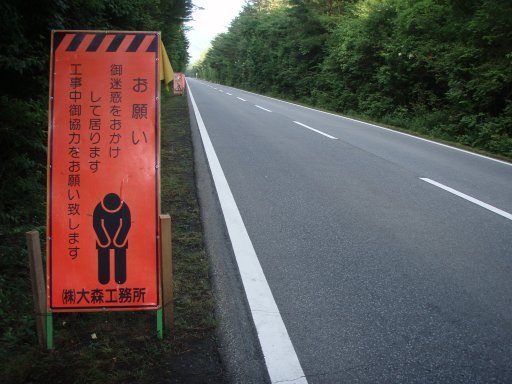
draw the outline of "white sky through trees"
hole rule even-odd
[[[190,29],[187,33],[187,37],[189,41],[189,45],[190,65],[194,64],[198,59],[203,51],[209,47],[211,42],[217,34],[227,31],[232,20],[238,15],[247,0],[194,0],[193,2],[196,7],[192,15],[193,21],[186,24]]]

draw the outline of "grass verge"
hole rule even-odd
[[[15,231],[4,228],[0,229],[0,324],[2,331],[0,342],[1,376],[3,383],[151,383],[223,383],[224,377],[214,334],[215,327],[214,304],[208,274],[208,263],[203,245],[202,230],[195,188],[193,157],[187,101],[186,97],[163,96],[162,103],[162,165],[161,169],[162,213],[171,213],[173,228],[173,245],[175,312],[175,330],[161,341],[156,336],[156,316],[154,311],[75,313],[54,313],[55,350],[49,352],[40,350],[37,345],[27,257],[24,241],[24,229]]]

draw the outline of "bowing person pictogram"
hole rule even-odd
[[[107,284],[110,280],[110,258],[111,250],[113,250],[114,256],[115,282],[122,285],[126,280],[127,273],[126,262],[126,253],[128,246],[128,235],[131,225],[131,216],[129,207],[116,193],[109,193],[104,198],[96,207],[93,214],[93,225],[96,235],[96,247],[98,251],[98,279],[101,284]]]

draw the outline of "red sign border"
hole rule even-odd
[[[160,144],[161,140],[160,133],[160,67],[161,33],[153,31],[112,31],[90,30],[52,30],[51,37],[50,72],[48,131],[47,183],[47,264],[46,268],[47,276],[47,308],[49,312],[89,312],[135,310],[156,310],[162,308],[161,275],[160,208],[161,204],[160,189],[160,168],[161,163]],[[157,234],[155,233],[156,251],[156,289],[157,303],[144,305],[126,305],[108,306],[102,305],[82,307],[64,307],[52,306],[52,288],[51,284],[52,268],[52,222],[51,218],[52,208],[52,177],[54,121],[55,56],[54,41],[55,33],[72,34],[80,33],[91,34],[98,34],[103,33],[107,35],[111,34],[116,35],[120,34],[131,35],[154,35],[158,42],[155,54],[155,136],[155,163],[157,167],[155,182],[156,197],[155,195],[156,223]]]

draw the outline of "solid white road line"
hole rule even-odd
[[[512,214],[509,213],[484,202],[458,191],[450,187],[444,185],[433,180],[426,178],[419,178],[422,180],[444,190],[462,198],[488,210],[493,212],[510,220],[512,220]]]
[[[272,383],[279,383],[283,382],[301,384],[308,384],[305,376],[267,281],[231,191],[189,86],[187,87],[194,111],[215,186],[241,276],[247,298],[258,335],[269,375]]]
[[[246,101],[248,101],[240,97],[237,97],[237,99],[238,99],[245,102]]]
[[[337,140],[337,138],[328,134],[325,133],[316,129],[306,125],[300,122],[296,121],[294,121],[294,123],[299,125],[310,130],[320,134],[327,137],[331,139],[333,139]]]
[[[265,108],[258,105],[256,105],[254,106],[260,109],[264,110],[268,112],[273,112],[270,110]]]

